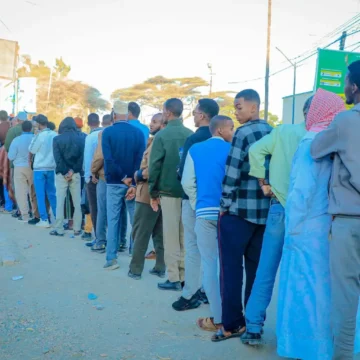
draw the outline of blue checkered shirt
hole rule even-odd
[[[266,221],[270,204],[270,199],[265,197],[258,183],[258,179],[249,175],[250,167],[248,151],[252,144],[271,132],[272,128],[265,120],[254,120],[249,122],[238,128],[234,136],[231,148],[230,153],[227,159],[226,170],[222,188],[221,212],[228,212],[229,214],[239,216],[252,223],[264,225]],[[271,157],[267,157],[265,165],[266,171],[266,177],[268,180],[269,161]]]

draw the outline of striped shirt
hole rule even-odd
[[[221,212],[229,212],[229,214],[239,216],[252,223],[263,225],[266,224],[267,217],[270,204],[270,199],[264,196],[257,179],[249,175],[250,168],[249,157],[249,149],[252,144],[271,132],[272,128],[265,120],[254,120],[249,122],[238,128],[233,139],[230,153],[227,159],[226,170],[222,188]],[[265,165],[266,173],[266,177],[268,180],[269,161],[271,157],[267,157]]]

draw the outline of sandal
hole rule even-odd
[[[156,254],[154,250],[150,251],[145,257],[145,259],[150,260],[156,260]]]
[[[54,236],[63,237],[64,235],[65,234],[60,234],[55,230],[54,230],[50,232],[50,235]]]
[[[230,335],[225,335],[224,333],[224,329],[223,327],[219,329],[218,330],[215,335],[212,336],[211,341],[214,342],[218,342],[227,340],[233,338],[238,338],[242,336],[246,331],[246,328],[244,327],[240,328],[230,331]]]
[[[197,326],[202,330],[212,332],[217,332],[217,331],[221,325],[220,324],[216,325],[214,322],[214,318],[212,317],[207,317],[203,318],[199,318],[196,322]]]

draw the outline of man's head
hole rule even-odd
[[[114,122],[123,120],[128,120],[128,104],[125,102],[118,100],[114,102],[113,109],[113,116]]]
[[[154,136],[157,133],[165,127],[164,119],[163,118],[162,113],[158,113],[152,117],[150,125],[150,134]]]
[[[193,112],[195,127],[208,126],[210,122],[211,119],[219,113],[219,106],[215,100],[205,98],[207,99],[200,99],[194,111]]]
[[[27,120],[23,121],[21,125],[22,129],[23,132],[27,133],[31,132],[32,128],[32,122]]]
[[[309,112],[310,107],[314,96],[312,96],[308,98],[305,103],[303,107],[303,112],[305,121],[306,121],[308,112]]]
[[[19,112],[15,119],[16,119],[17,124],[18,123],[22,123],[23,121],[27,121],[28,117],[27,118],[27,113],[25,112]]]
[[[112,118],[110,114],[107,114],[103,116],[102,121],[102,127],[106,128],[107,127],[111,126],[113,122],[112,119]]]
[[[135,102],[130,102],[128,105],[128,119],[131,120],[137,120],[139,117],[141,110],[139,105]]]
[[[231,142],[233,137],[234,131],[234,124],[231,118],[226,116],[221,115],[217,115],[212,118],[210,122],[210,131],[213,137],[219,137],[223,138],[226,142]]]
[[[77,129],[79,129],[79,130],[83,128],[84,124],[83,120],[81,120],[83,119],[79,117],[75,117],[74,120],[76,124]]]
[[[240,124],[244,124],[249,121],[259,119],[260,101],[260,97],[258,93],[254,90],[250,89],[246,89],[238,93],[235,98],[234,104],[235,110],[235,114],[237,119]]]
[[[39,114],[34,119],[34,120],[38,125],[39,129],[42,130],[48,127],[48,119],[45,115]]]
[[[181,100],[176,98],[172,98],[167,100],[164,104],[163,109],[163,114],[164,122],[166,123],[169,121],[180,118],[182,116],[183,108],[183,104]]]
[[[6,111],[2,110],[0,112],[0,122],[7,121],[8,121],[8,113]]]
[[[88,125],[90,128],[91,129],[98,128],[100,125],[100,120],[99,115],[95,113],[92,113],[88,115]]]
[[[348,105],[357,104],[360,102],[360,60],[358,60],[349,65],[348,70],[348,71],[345,82],[345,87],[344,91],[346,99],[346,102]]]
[[[56,130],[56,126],[55,123],[51,122],[48,122],[47,126],[51,131],[55,131]]]

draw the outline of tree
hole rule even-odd
[[[281,124],[282,122],[277,115],[275,115],[269,112],[268,115],[268,120],[267,120],[269,124],[273,127],[275,127]],[[260,113],[260,118],[264,119],[264,110],[261,110]]]
[[[194,98],[198,98],[202,95],[199,90],[201,87],[208,86],[208,82],[199,77],[175,78],[168,79],[162,76],[156,76],[146,80],[146,81],[140,84],[136,84],[130,87],[116,90],[111,95],[112,100],[119,99],[126,101],[135,101],[142,105],[148,105],[161,110],[164,103],[167,99],[175,97],[181,99]]]
[[[99,90],[81,82],[68,79],[71,67],[64,62],[62,58],[56,59],[56,63],[52,71],[42,60],[37,63],[33,63],[30,56],[24,55],[22,59],[23,66],[18,69],[18,77],[35,77],[37,80],[37,107],[38,113],[43,113],[52,121],[58,125],[64,117],[69,116],[86,118],[90,112],[103,111],[110,109],[107,101],[102,98]],[[51,81],[50,96],[48,100],[48,95],[50,77],[51,75]]]

